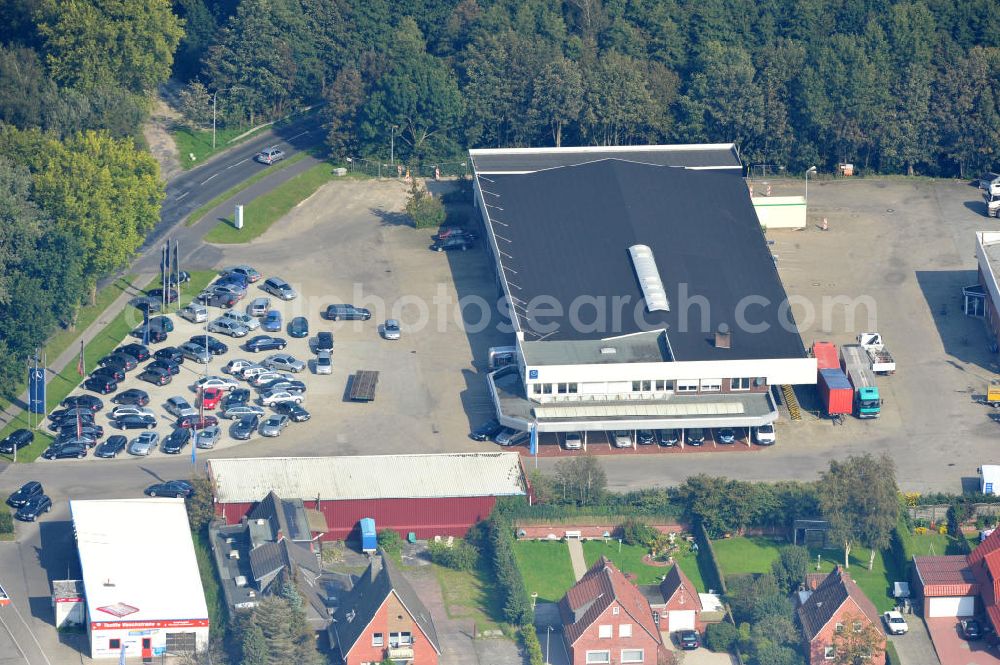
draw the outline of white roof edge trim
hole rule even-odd
[[[524,154],[578,153],[639,152],[664,152],[700,150],[717,150],[736,149],[735,143],[701,143],[697,144],[642,145],[630,146],[597,146],[525,148],[470,149],[469,154],[473,156],[480,155],[500,155],[507,154],[511,155]]]
[[[670,311],[669,302],[651,250],[647,245],[633,245],[628,249],[645,300],[647,309],[651,312],[656,311]]]

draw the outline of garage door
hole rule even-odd
[[[927,599],[927,617],[946,617],[971,616],[975,614],[975,597],[969,596],[967,597],[935,597]]]
[[[669,611],[669,621],[668,632],[673,632],[681,630],[695,629],[695,610],[684,610],[682,611]]]

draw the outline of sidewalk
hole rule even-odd
[[[568,538],[566,541],[569,551],[575,579],[578,581],[586,574],[587,570],[581,541],[577,538]]]

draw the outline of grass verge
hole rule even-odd
[[[558,541],[541,541],[519,540],[514,543],[514,551],[518,565],[523,575],[528,593],[538,593],[537,602],[557,602],[575,582],[569,551],[566,543]]]
[[[855,546],[851,551],[848,572],[880,612],[892,609],[895,603],[890,594],[892,582],[905,579],[896,562],[887,552],[877,552],[871,572],[867,568],[870,550]],[[742,574],[770,572],[770,561],[777,560],[781,548],[787,545],[765,538],[731,538],[712,542],[721,568],[726,576]],[[839,549],[810,550],[811,563],[808,571],[826,573],[843,564],[843,551]]]
[[[192,533],[192,537],[201,580],[204,591],[210,625],[216,630],[222,629],[226,624],[226,609],[220,582],[215,569],[207,530],[204,529],[198,533]]]
[[[643,561],[643,557],[649,552],[646,548],[634,545],[619,544],[617,540],[610,540],[606,543],[601,540],[589,540],[583,543],[584,557],[588,567],[593,565],[601,555],[605,556],[624,572],[633,574],[635,584],[658,584],[670,568],[666,566],[650,566]],[[704,593],[705,587],[695,554],[689,550],[683,550],[675,558],[681,569],[699,591]]]
[[[141,322],[141,317],[135,308],[125,307],[85,347],[85,372],[89,374],[97,367],[97,361],[119,346],[133,328]],[[51,411],[80,384],[82,379],[77,372],[76,362],[70,362],[57,374],[51,375],[48,382],[46,411]],[[43,430],[36,430],[34,443],[17,452],[17,462],[27,463],[35,460],[52,443],[52,438]],[[217,274],[213,271],[197,271],[192,273],[192,280],[181,287],[180,302],[188,301],[201,291]],[[22,412],[7,425],[0,433],[0,439],[16,429],[30,427],[27,412]],[[142,286],[140,290],[150,287],[159,278],[155,278]],[[0,455],[0,458],[13,459],[11,455]]]
[[[232,244],[249,242],[263,233],[276,221],[314,193],[323,185],[337,177],[333,172],[333,166],[328,162],[322,162],[297,175],[274,189],[258,197],[244,207],[244,229],[236,230],[231,217],[219,223],[205,235],[204,240],[209,243]]]
[[[482,563],[473,571],[459,571],[432,564],[436,576],[441,589],[446,612],[449,619],[468,620],[473,621],[477,631],[488,630],[505,630],[505,625],[502,620],[502,608],[499,604],[500,595],[496,587],[490,572]]]
[[[214,198],[191,213],[185,221],[185,225],[189,227],[199,222],[212,210],[224,202],[268,176],[276,172],[284,169],[304,159],[308,153],[300,151],[291,157],[261,171],[227,191]]]

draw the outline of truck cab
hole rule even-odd
[[[863,418],[871,418],[880,416],[881,404],[881,398],[877,387],[863,387],[855,391],[855,412],[858,417]]]

